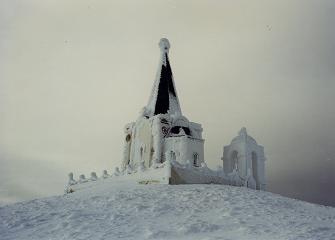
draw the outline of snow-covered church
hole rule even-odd
[[[143,109],[136,122],[129,123],[125,126],[124,149],[123,155],[122,170],[129,166],[136,169],[139,165],[143,165],[148,168],[156,164],[162,163],[168,160],[176,161],[182,164],[186,164],[190,159],[195,167],[201,166],[204,161],[204,141],[202,138],[202,129],[201,125],[190,121],[182,114],[168,56],[170,45],[168,40],[164,38],[159,41],[160,53],[160,61],[157,74],[148,103]]]
[[[204,140],[202,136],[202,128],[201,124],[189,121],[182,113],[168,56],[170,47],[170,43],[166,38],[162,38],[159,43],[160,53],[160,61],[155,81],[147,104],[142,110],[136,121],[126,124],[124,131],[124,141],[123,156],[120,168],[116,168],[112,176],[142,183],[185,184],[207,184],[211,183],[241,186],[265,191],[265,159],[263,146],[258,145],[255,139],[248,135],[246,129],[242,128],[237,136],[232,140],[231,144],[223,148],[223,168],[216,170],[209,169],[204,159]],[[72,172],[69,176],[69,182],[66,192],[71,192],[78,189],[78,183],[84,183],[98,180],[96,173],[92,171],[91,178],[87,179],[81,174],[78,181],[74,180]],[[105,179],[111,176],[104,170],[101,178]]]

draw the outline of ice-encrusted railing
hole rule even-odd
[[[224,184],[236,186],[248,186],[249,182],[248,178],[244,179],[240,175],[237,168],[234,168],[232,172],[228,174],[225,173],[222,168],[217,170],[213,170],[207,167],[206,163],[202,163],[201,166],[195,166],[189,161],[185,164],[181,164],[176,161],[166,161],[163,163],[157,163],[153,164],[150,168],[145,168],[144,163],[140,163],[136,168],[132,168],[129,164],[121,172],[118,166],[111,175],[104,169],[100,177],[97,176],[96,172],[91,172],[90,177],[86,178],[84,174],[81,174],[77,180],[74,179],[74,175],[72,172],[68,174],[68,183],[65,189],[65,193],[70,193],[74,192],[73,186],[76,185],[108,178],[115,177],[124,176],[149,172],[157,169],[166,168],[167,172],[171,173],[170,169],[172,165],[175,170],[181,174],[185,177],[186,183],[211,183]]]
[[[103,170],[103,172],[100,178],[99,179],[96,173],[97,172],[91,172],[90,177],[91,178],[85,178],[87,177],[83,174],[79,175],[78,181],[74,179],[74,175],[71,171],[68,175],[68,183],[65,189],[65,193],[70,193],[74,192],[72,186],[88,182],[92,181],[96,181],[101,178],[104,179],[109,178],[111,175],[108,174],[107,170]]]
[[[130,175],[138,173],[143,173],[151,171],[155,169],[168,168],[170,167],[166,162],[165,163],[155,164],[149,168],[145,168],[144,163],[140,163],[137,168],[133,168],[129,165],[127,165],[127,167],[122,170],[118,167],[115,168],[113,173],[109,174],[107,170],[103,170],[102,174],[99,178],[96,173],[97,172],[91,172],[90,177],[86,178],[85,174],[80,174],[77,180],[74,177],[74,175],[71,171],[68,175],[68,181],[67,185],[65,189],[65,193],[70,193],[74,192],[73,186],[89,182],[93,182],[99,180],[105,179],[113,177],[117,177]]]

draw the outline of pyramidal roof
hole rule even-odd
[[[168,39],[162,38],[159,43],[161,54],[158,70],[154,84],[149,101],[146,107],[147,112],[150,117],[159,114],[182,115],[177,94],[174,83],[173,76],[169,61],[168,56],[170,45]]]

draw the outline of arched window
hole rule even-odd
[[[179,126],[175,126],[171,128],[170,132],[174,134],[178,134],[180,133],[180,129],[183,129],[185,133],[185,134],[190,136],[191,134],[190,129],[187,127]]]
[[[172,161],[176,161],[176,153],[173,151],[170,152],[171,156],[170,156]]]
[[[258,163],[257,154],[254,152],[252,152],[252,170],[253,176],[256,182],[256,189],[259,189],[259,184],[258,169]]]
[[[198,153],[194,153],[193,156],[193,164],[195,167],[199,167],[198,159],[199,157]]]
[[[140,157],[142,161],[143,159],[144,150],[142,146],[140,149]]]
[[[150,156],[150,160],[154,159],[153,158],[154,152],[154,148],[151,148]]]
[[[238,153],[237,151],[233,151],[232,156],[231,154],[230,167],[229,165],[230,172],[234,170],[232,169],[235,169],[236,166],[238,168],[239,167],[238,164],[239,164],[238,161]]]

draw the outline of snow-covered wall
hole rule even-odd
[[[137,166],[142,162],[146,164],[146,166],[149,166],[149,162],[151,159],[151,151],[150,151],[152,147],[152,130],[151,123],[148,119],[141,117],[136,121],[134,128],[135,126],[135,132],[134,137],[132,140],[130,155],[130,162],[133,167]]]
[[[183,136],[179,136],[171,137],[164,139],[164,149],[165,157],[172,160],[172,161],[176,161],[182,164],[186,164],[189,162],[196,166],[200,166],[204,161],[204,139],[196,139],[185,135]]]

